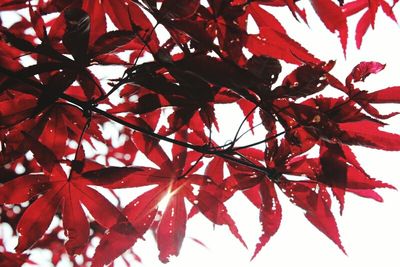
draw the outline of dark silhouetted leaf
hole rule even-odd
[[[168,18],[175,19],[180,19],[192,16],[197,10],[200,4],[200,0],[168,0],[164,1],[161,7],[160,12],[162,15]]]
[[[95,42],[90,50],[92,57],[95,57],[99,55],[109,53],[126,44],[132,40],[134,36],[134,33],[130,31],[115,31],[111,32],[108,32],[100,36]]]
[[[66,23],[67,27],[64,34],[63,39],[63,44],[77,61],[85,61],[86,59],[89,42],[90,26],[90,20],[89,16],[86,12],[81,9],[73,8],[69,8],[64,11],[64,16]]]

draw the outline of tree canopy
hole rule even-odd
[[[400,86],[364,90],[362,86],[367,77],[385,70],[385,63],[363,60],[345,77],[336,77],[331,73],[337,62],[321,60],[292,38],[273,13],[277,8],[289,9],[298,22],[307,24],[307,12],[315,12],[327,30],[338,36],[338,43],[346,56],[349,32],[348,19],[354,16],[360,17],[355,30],[356,47],[361,48],[363,37],[375,24],[378,10],[397,23],[394,11],[397,1],[359,0],[352,1],[310,0],[311,9],[303,9],[302,1],[284,0],[209,0],[205,1],[169,0],[41,0],[35,1],[5,0],[0,3],[0,184],[1,222],[9,224],[18,238],[16,251],[6,251],[4,241],[0,242],[0,263],[6,266],[19,266],[30,261],[28,252],[36,247],[51,250],[54,266],[67,254],[75,266],[103,266],[129,254],[139,259],[134,250],[135,243],[148,231],[154,232],[161,262],[168,262],[170,257],[178,255],[185,237],[187,221],[194,216],[204,216],[216,225],[225,225],[245,248],[246,243],[224,203],[241,192],[258,209],[262,232],[252,254],[254,258],[279,229],[283,211],[279,199],[283,195],[304,212],[305,218],[345,253],[332,209],[332,201],[339,202],[339,213],[343,213],[346,193],[382,202],[376,189],[395,187],[368,175],[352,150],[356,146],[391,151],[400,151],[400,135],[381,129],[400,112],[383,113],[377,104],[400,104]],[[146,188],[126,205],[121,202],[121,189]],[[220,136],[223,119],[238,127],[229,136]],[[240,109],[241,116],[231,116],[216,111],[221,106]],[[6,20],[10,10],[16,19],[11,23]],[[289,66],[294,70],[282,76],[282,69]],[[82,255],[83,262],[77,261],[76,255]],[[98,246],[93,245],[93,239],[100,240]],[[333,90],[336,96],[326,93]],[[254,25],[249,29],[250,19]]]

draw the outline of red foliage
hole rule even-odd
[[[350,148],[355,145],[386,150],[400,150],[400,135],[380,130],[385,120],[398,113],[382,114],[372,105],[382,103],[400,103],[399,87],[395,86],[371,92],[359,89],[357,83],[383,70],[386,65],[376,62],[362,62],[354,68],[343,83],[331,74],[335,62],[323,62],[290,37],[283,26],[264,6],[286,6],[296,18],[306,22],[306,11],[299,8],[296,1],[203,1],[163,1],[83,0],[17,1],[9,0],[0,2],[0,10],[26,10],[29,15],[6,27],[3,20],[0,30],[0,161],[1,167],[0,204],[8,204],[1,209],[1,221],[9,223],[19,236],[16,252],[0,252],[0,264],[18,267],[28,260],[27,249],[46,248],[52,250],[55,265],[66,252],[77,266],[74,255],[83,254],[84,265],[102,266],[111,262],[133,246],[149,230],[154,231],[161,261],[168,262],[170,256],[178,255],[184,239],[187,220],[199,212],[216,225],[227,225],[234,236],[246,246],[224,203],[238,192],[242,192],[260,211],[259,217],[263,232],[254,252],[253,258],[279,229],[283,211],[276,190],[281,190],[292,203],[305,211],[305,217],[344,252],[331,206],[332,196],[338,199],[342,213],[346,192],[381,201],[375,188],[394,188],[388,184],[372,178],[364,171]],[[396,21],[392,6],[384,1],[357,0],[344,5],[330,0],[311,0],[312,7],[328,30],[337,34],[346,53],[348,33],[347,17],[363,12],[356,30],[356,41],[358,48],[369,26],[374,26],[376,13],[380,6],[388,17]],[[215,110],[215,105],[238,105],[243,112],[242,122],[232,141],[221,145],[213,138],[218,130],[221,117]],[[239,146],[239,132],[246,121],[254,131],[265,131],[265,139]],[[121,206],[115,189],[151,186],[127,205]],[[124,73],[116,79],[97,72],[95,68],[109,65],[122,69]],[[294,64],[298,67],[277,84],[278,77],[284,64]],[[253,18],[259,30],[257,34],[249,34],[246,29],[249,15]],[[101,239],[92,258],[86,253],[94,237]],[[322,94],[327,87],[337,88],[339,97],[327,97]],[[14,213],[10,207],[25,202],[22,216]],[[148,167],[140,162],[138,155],[143,155],[158,167]],[[61,224],[45,233],[54,217],[59,217]],[[166,195],[169,199],[165,209],[159,206]],[[257,126],[254,120],[257,112],[262,122]],[[99,143],[106,147],[105,152],[98,149]],[[165,30],[162,37],[159,30],[162,24]],[[310,150],[317,151],[317,156],[310,156]],[[173,144],[169,150],[163,141]],[[118,201],[114,204],[108,192]],[[65,240],[58,234],[64,230]],[[242,52],[246,48],[252,56]]]

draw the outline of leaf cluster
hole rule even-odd
[[[109,264],[127,251],[139,259],[131,248],[148,231],[154,231],[161,261],[167,263],[170,257],[178,255],[185,237],[187,220],[200,213],[215,225],[225,225],[240,242],[247,246],[224,203],[241,191],[259,211],[262,232],[253,254],[253,258],[278,230],[282,217],[282,209],[277,191],[281,191],[292,203],[302,209],[307,220],[345,252],[331,207],[332,198],[337,199],[342,213],[347,192],[382,202],[375,189],[394,187],[367,175],[350,147],[355,145],[391,151],[400,151],[400,136],[380,129],[398,112],[383,115],[374,104],[400,103],[400,87],[396,86],[370,91],[359,89],[360,82],[384,69],[386,65],[376,62],[360,62],[343,81],[331,74],[336,62],[318,59],[289,36],[268,7],[288,8],[297,20],[307,23],[306,11],[295,0],[257,1],[117,0],[25,1],[8,0],[0,2],[0,11],[26,12],[11,26],[3,20],[0,29],[0,188],[1,221],[10,224],[18,236],[18,245],[14,252],[1,252],[0,263],[19,265],[29,261],[27,251],[38,247],[52,250],[54,265],[66,253],[77,266],[76,255],[83,255],[84,265],[101,266]],[[391,5],[385,1],[357,0],[346,4],[329,0],[311,0],[311,6],[329,31],[337,33],[345,54],[348,36],[347,18],[364,11],[356,29],[356,40],[358,48],[369,26],[374,26],[376,12],[380,7],[390,19],[397,21]],[[230,141],[217,142],[221,121],[228,118],[215,111],[221,106],[239,107],[242,118],[229,118],[240,125]],[[127,205],[121,205],[118,189],[148,188]],[[262,140],[242,142],[249,133],[262,132]],[[248,33],[247,28],[250,16],[255,22],[259,33]],[[95,238],[101,239],[93,256],[87,256]],[[281,72],[288,64],[296,67],[284,78]],[[120,76],[102,72],[101,68],[122,71]],[[337,98],[323,95],[328,88],[337,91]],[[59,223],[52,229],[48,228],[55,217]],[[153,163],[146,165],[140,160],[143,156]],[[165,208],[160,206],[164,199],[168,200]]]

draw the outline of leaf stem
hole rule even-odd
[[[87,129],[89,128],[91,120],[91,115],[90,113],[88,118],[87,116],[87,120],[82,130],[78,141],[78,145],[75,152],[74,159],[72,163],[72,166],[71,171],[68,177],[68,180],[70,180],[72,172],[75,171],[75,168],[79,168],[77,169],[81,168],[76,166],[81,166],[80,162],[78,161],[79,153],[80,150],[82,146],[83,137]],[[79,169],[78,172],[80,172]]]

